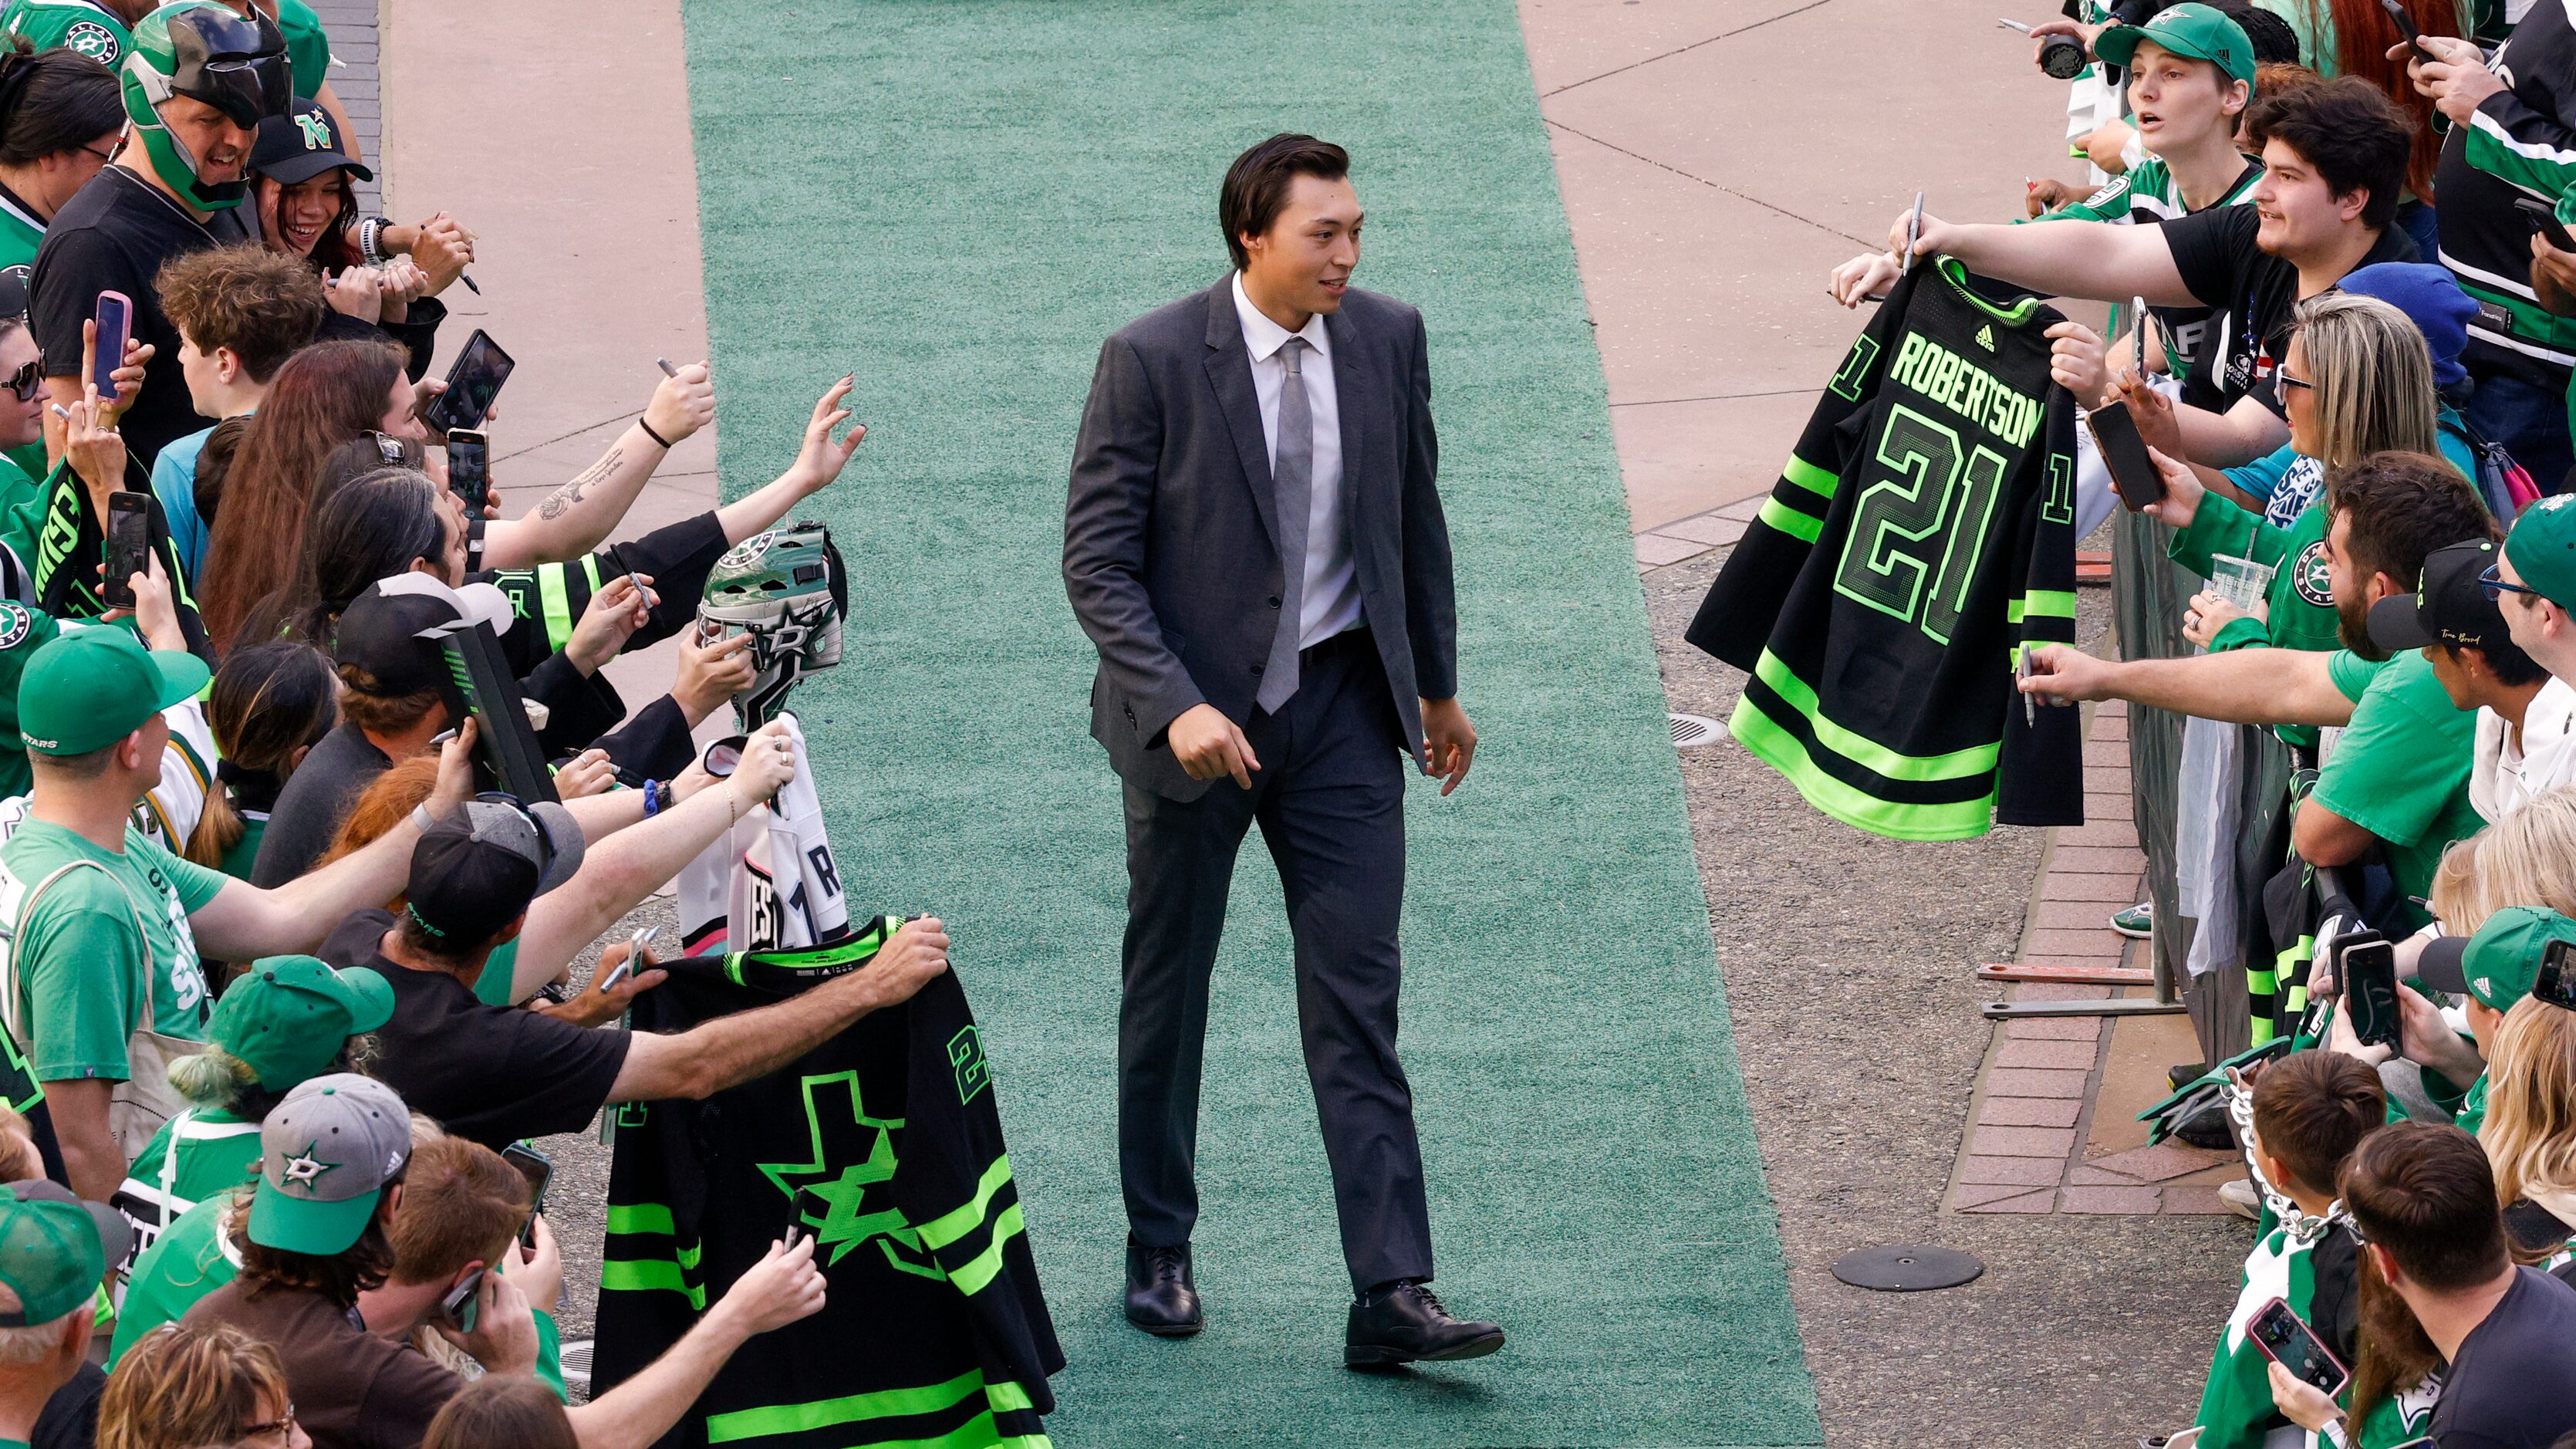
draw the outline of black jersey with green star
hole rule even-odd
[[[594,1365],[601,1390],[633,1375],[676,1341],[791,1224],[812,1237],[829,1295],[823,1312],[770,1334],[727,1365],[661,1448],[842,1449],[902,1443],[1044,1449],[1042,1416],[1054,1407],[1047,1379],[1064,1364],[1031,1257],[979,1030],[954,975],[942,974],[902,1007],[877,1011],[780,1071],[698,1102],[670,1101],[612,1109],[615,1135]],[[691,958],[667,964],[672,978],[634,1003],[637,1030],[680,1031],[710,1018],[780,999],[867,964],[901,918],[877,918],[844,942],[807,950]]]
[[[2022,707],[2013,680],[2025,645],[2073,640],[2073,400],[2050,379],[2047,328],[2063,318],[2032,296],[1997,297],[1997,289],[1945,257],[1902,278],[1827,387],[1779,480],[1702,603],[1686,637],[1751,676],[1729,724],[1734,736],[1827,814],[1870,832],[1909,840],[1979,836],[1993,824],[2052,825],[2081,823],[2081,749],[2074,710]]]

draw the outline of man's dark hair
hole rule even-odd
[[[2257,64],[2298,63],[2301,57],[2297,33],[2284,18],[2240,0],[2208,0],[2212,8],[2236,22],[2247,35]]]
[[[2501,542],[2501,532],[2472,485],[2447,461],[2426,454],[2382,450],[2328,475],[2325,487],[2330,508],[2348,515],[2348,547],[2360,579],[2384,572],[2400,590],[2413,591],[2419,586],[2426,555],[2446,545],[2476,540]]]
[[[407,907],[397,917],[396,926],[398,937],[406,949],[415,954],[455,967],[466,967],[500,946],[505,938],[497,932],[487,940],[461,948],[443,940],[423,927]]]
[[[36,52],[24,37],[15,37],[13,47],[0,50],[0,165],[21,166],[88,147],[119,130],[126,122],[120,83],[115,73],[93,58],[59,47]]]
[[[2361,189],[2369,194],[2360,218],[2364,226],[2384,230],[2393,219],[2410,158],[2412,130],[2407,117],[2374,85],[2358,77],[2343,76],[2284,94],[2260,96],[2248,110],[2248,128],[2265,143],[2280,141],[2309,164],[2338,198]]]
[[[2548,671],[2508,638],[2498,638],[2479,651],[2489,670],[2503,686],[2510,688],[2541,682],[2548,677]],[[2445,644],[2444,651],[2456,662],[2464,651]]]
[[[2286,1167],[2295,1183],[2279,1185],[2331,1196],[2341,1164],[2365,1136],[2385,1122],[2385,1094],[2377,1074],[2356,1059],[2337,1052],[2311,1051],[2293,1054],[2266,1067],[2257,1079],[2253,1096],[2254,1128],[2263,1148]]]
[[[1344,179],[1348,175],[1349,159],[1343,148],[1304,134],[1281,133],[1253,146],[1236,158],[1225,175],[1220,198],[1220,221],[1230,255],[1238,271],[1248,266],[1248,254],[1241,237],[1265,235],[1286,205],[1293,178],[1302,174],[1329,181]]]
[[[237,1188],[235,1202],[224,1212],[222,1228],[239,1251],[245,1295],[254,1297],[275,1288],[311,1290],[338,1306],[355,1307],[361,1293],[380,1287],[389,1279],[396,1257],[386,1230],[386,1202],[401,1173],[385,1184],[377,1209],[355,1242],[338,1255],[320,1256],[264,1246],[249,1239],[247,1226],[254,1187]]]
[[[2510,1265],[2506,1237],[2488,1159],[2474,1138],[2454,1126],[2403,1121],[2372,1132],[2348,1158],[2338,1178],[2338,1191],[2362,1239],[2386,1249],[2406,1278],[2436,1292],[2456,1291],[2489,1282]]]

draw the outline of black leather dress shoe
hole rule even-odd
[[[1150,1334],[1167,1337],[1190,1336],[1200,1331],[1204,1322],[1200,1299],[1193,1281],[1191,1250],[1188,1245],[1158,1247],[1139,1244],[1130,1239],[1127,1248],[1127,1289],[1124,1309],[1129,1321]]]
[[[1350,1308],[1346,1341],[1346,1365],[1353,1368],[1380,1367],[1415,1361],[1447,1362],[1482,1357],[1503,1347],[1505,1333],[1493,1323],[1462,1321],[1451,1315],[1426,1285],[1404,1280],[1392,1288],[1360,1296]]]

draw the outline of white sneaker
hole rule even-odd
[[[2259,1221],[2262,1213],[2261,1195],[2249,1179],[2238,1179],[2222,1184],[2218,1189],[2218,1195],[2233,1213],[2248,1220]]]

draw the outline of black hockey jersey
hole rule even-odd
[[[904,1006],[873,1013],[781,1071],[699,1102],[669,1101],[611,1109],[616,1121],[594,1368],[602,1391],[635,1373],[678,1339],[783,1232],[792,1214],[813,1237],[829,1290],[822,1313],[762,1337],[730,1361],[660,1449],[736,1444],[762,1449],[844,1449],[900,1443],[1044,1449],[1041,1415],[1054,1408],[1047,1378],[1065,1364],[1034,1269],[978,1029],[954,974],[941,974]],[[671,1031],[787,996],[867,963],[901,918],[878,918],[845,941],[812,950],[693,958],[667,963],[672,979],[634,1002],[637,1029]]]
[[[2016,825],[2081,824],[2081,749],[2075,710],[2023,707],[2012,683],[2024,643],[2072,642],[2074,618],[2073,399],[2050,379],[2047,328],[2063,318],[2033,296],[1994,300],[1995,287],[1944,257],[1903,277],[1832,379],[1774,488],[1702,603],[1686,638],[1751,676],[1729,724],[1734,736],[1830,816],[1877,834],[1921,841],[1979,836],[1997,819]]]

